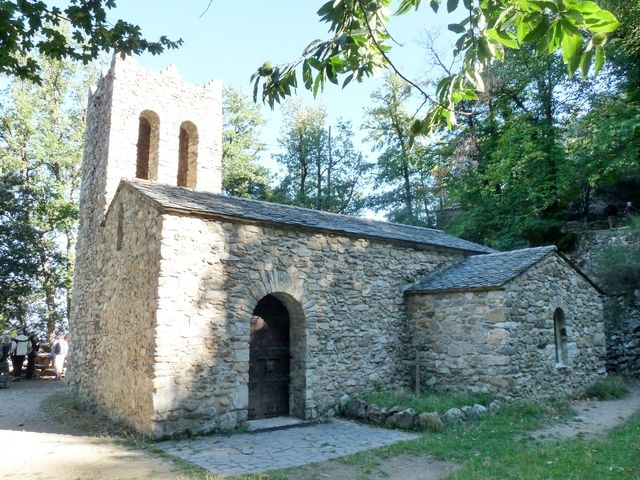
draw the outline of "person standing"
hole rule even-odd
[[[68,352],[68,348],[67,335],[64,335],[56,340],[52,348],[51,353],[53,360],[55,372],[55,380],[61,380],[64,370],[64,362],[66,358]]]
[[[617,221],[618,209],[615,204],[608,204],[604,210],[604,212],[607,217],[609,228],[613,230],[617,229]]]
[[[624,213],[627,217],[630,215],[635,215],[637,214],[637,210],[631,201],[627,202],[624,212]]]
[[[5,334],[0,345],[0,388],[7,388],[7,384],[9,375],[9,361],[12,343],[11,338],[8,334]]]
[[[36,360],[37,358],[37,353],[39,349],[39,345],[34,334],[29,335],[29,346],[27,356],[27,367],[26,372],[25,379],[32,379],[34,373]]]
[[[11,351],[12,355],[13,365],[13,371],[14,377],[13,381],[18,381],[21,375],[23,364],[27,353],[29,342],[29,338],[25,335],[24,331],[20,332],[19,330],[19,334],[13,339]]]

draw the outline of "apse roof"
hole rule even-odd
[[[504,252],[499,252],[482,255],[473,255],[466,258],[457,263],[424,278],[406,290],[407,293],[416,292],[427,292],[450,291],[499,288],[531,267],[550,254],[556,252],[556,246],[545,246]],[[564,257],[559,255],[578,273],[597,289],[600,290],[588,277]]]

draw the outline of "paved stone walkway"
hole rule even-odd
[[[414,434],[378,428],[374,428],[343,420],[335,420],[330,423],[265,432],[237,434],[226,436],[208,436],[187,440],[160,442],[155,445],[170,454],[188,461],[217,474],[236,476],[294,467],[316,462],[321,462],[361,451],[417,438]]]

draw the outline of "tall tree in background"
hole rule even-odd
[[[587,108],[594,89],[594,83],[568,77],[560,58],[554,57],[541,57],[525,48],[508,54],[504,62],[494,66],[487,75],[487,93],[476,101],[467,103],[469,114],[462,122],[463,127],[449,136],[454,148],[453,157],[463,157],[452,163],[448,183],[451,198],[462,211],[447,227],[450,232],[476,241],[487,242],[498,248],[508,248],[559,241],[559,228],[564,220],[564,211],[571,199],[573,185],[579,180],[567,166],[568,162],[565,139],[567,120],[574,118]]]
[[[14,81],[3,94],[2,107],[0,111],[0,186],[4,200],[0,220],[2,231],[0,249],[13,253],[10,259],[22,254],[20,261],[2,262],[3,271],[0,275],[0,291],[16,289],[18,278],[23,292],[20,296],[12,295],[13,303],[30,302],[22,308],[11,308],[0,313],[5,319],[24,326],[28,320],[34,321],[36,310],[42,307],[47,338],[51,339],[56,328],[65,323],[69,310],[76,235],[77,206],[84,131],[85,98],[90,79],[71,62],[39,59],[42,77],[41,86],[23,81]]]
[[[411,96],[411,87],[396,75],[388,75],[381,89],[373,93],[371,97],[375,106],[367,111],[367,117],[364,127],[368,132],[367,141],[373,144],[373,152],[379,152],[375,172],[374,186],[377,192],[370,197],[369,204],[374,210],[383,211],[390,221],[414,225],[435,226],[433,180],[430,172],[435,166],[439,151],[437,146],[415,143],[411,139],[411,118],[407,111]]]
[[[249,100],[239,92],[231,88],[225,88],[223,92],[223,146],[222,169],[222,187],[224,192],[230,195],[264,200],[269,197],[270,187],[269,171],[256,163],[260,154],[265,151],[265,147],[258,137],[258,129],[265,123],[258,106],[251,104]]]
[[[276,155],[276,160],[284,167],[285,175],[276,192],[275,201],[337,213],[358,214],[364,207],[364,197],[363,192],[370,167],[354,146],[352,140],[354,135],[349,122],[338,121],[336,127],[327,126],[327,115],[324,108],[308,107],[291,102],[286,108],[285,122],[279,142],[284,153]]]

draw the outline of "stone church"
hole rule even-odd
[[[115,59],[89,96],[82,182],[81,207],[71,324],[72,348],[68,388],[116,418],[153,437],[240,427],[249,419],[288,416],[311,419],[334,415],[343,394],[358,395],[375,387],[396,388],[413,386],[417,369],[423,387],[492,391],[505,396],[541,397],[574,392],[605,374],[605,346],[601,293],[595,285],[552,246],[503,253],[430,229],[375,221],[221,195],[221,84],[215,81],[203,86],[187,85],[172,68],[159,73],[143,70],[130,60]]]

